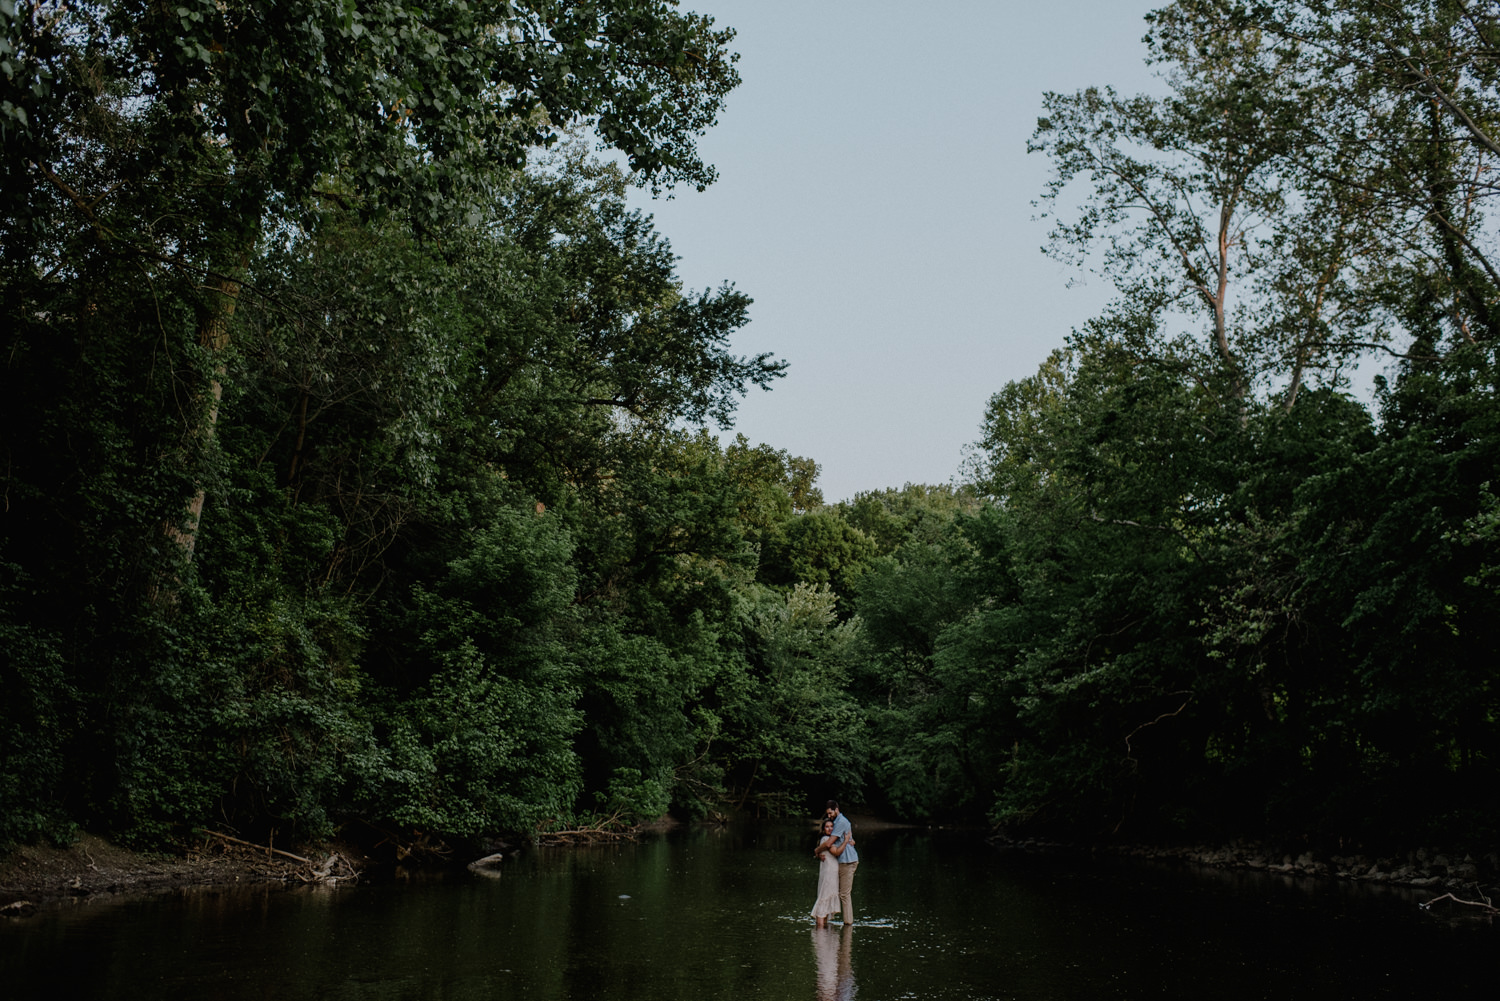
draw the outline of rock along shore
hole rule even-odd
[[[1294,855],[1256,842],[1233,842],[1222,847],[1194,846],[1108,845],[1089,848],[1039,840],[994,840],[996,844],[1014,848],[1085,850],[1095,855],[1190,863],[1217,869],[1262,871],[1289,875],[1330,878],[1454,892],[1481,889],[1489,896],[1500,881],[1500,853],[1445,852],[1421,847],[1401,854],[1326,853],[1304,850]]]

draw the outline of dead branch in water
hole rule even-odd
[[[320,864],[314,867],[310,862],[306,867],[295,874],[297,879],[305,883],[318,883],[328,885],[335,885],[342,882],[358,881],[359,874],[351,862],[338,852],[333,852]]]
[[[1433,904],[1445,900],[1450,900],[1458,904],[1480,908],[1487,915],[1500,915],[1500,908],[1496,908],[1492,902],[1480,892],[1480,896],[1485,898],[1481,901],[1472,901],[1457,897],[1451,891],[1440,896],[1419,904],[1422,910],[1430,910]]]
[[[591,824],[575,828],[562,830],[538,830],[536,837],[538,846],[554,846],[601,841],[635,839],[639,828],[622,820],[620,812],[616,811],[608,817],[597,819]]]

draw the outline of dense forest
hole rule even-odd
[[[1105,87],[1043,95],[1032,150],[1050,163],[1048,253],[1108,280],[1117,297],[1030,377],[999,388],[955,483],[821,497],[815,460],[729,436],[738,399],[775,384],[784,362],[730,350],[752,304],[738,288],[684,289],[669,242],[625,197],[630,184],[660,191],[714,182],[696,147],[738,81],[732,31],[666,0],[471,2],[0,0],[0,309],[0,842],[67,837],[82,824],[138,845],[166,845],[198,825],[311,839],[359,827],[451,839],[755,812],[797,812],[830,793],[887,816],[1078,838],[1298,838],[1324,842],[1489,841],[1500,835],[1500,486],[1500,245],[1484,201],[1500,189],[1500,3],[1462,0],[1179,0],[1147,18],[1145,46],[1164,83],[1158,96],[1122,96]]]

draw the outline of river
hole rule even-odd
[[[856,831],[862,860],[855,881],[856,925],[816,930],[808,917],[816,882],[811,825],[770,824],[727,829],[688,828],[626,844],[523,852],[490,877],[466,873],[388,875],[345,888],[202,888],[147,896],[92,899],[0,924],[0,980],[4,997],[256,999],[479,1001],[594,999],[667,1001],[831,999],[1346,999],[1495,996],[1497,929],[1486,921],[1417,908],[1429,894],[1320,880],[997,850],[972,835],[896,829]]]

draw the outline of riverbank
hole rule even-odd
[[[206,837],[202,843],[178,855],[136,852],[85,832],[67,847],[37,845],[16,847],[0,861],[0,913],[22,917],[40,907],[72,899],[200,886],[337,881],[354,877],[367,861],[357,852],[342,846],[303,847],[301,856],[278,849],[234,843],[221,837]],[[1078,845],[1035,839],[991,839],[991,843],[1006,849],[1043,852],[1065,851],[1231,871],[1238,870],[1406,887],[1486,901],[1500,896],[1500,853],[1450,853],[1421,847],[1401,855],[1319,853],[1306,850],[1295,855],[1255,842],[1234,842],[1226,846]],[[854,818],[857,831],[918,826],[895,824],[863,816]]]
[[[0,913],[22,917],[41,907],[67,900],[116,894],[158,891],[190,886],[247,885],[315,880],[319,871],[343,878],[354,869],[343,854],[328,849],[306,858],[293,858],[266,848],[235,844],[219,838],[206,838],[202,844],[177,855],[135,852],[92,834],[82,833],[66,848],[43,844],[16,847],[0,861]]]
[[[1017,840],[991,839],[997,846],[1026,850],[1061,850],[1086,852],[1092,855],[1198,865],[1210,869],[1257,871],[1291,876],[1333,879],[1398,886],[1490,898],[1500,893],[1500,852],[1447,852],[1420,847],[1403,853],[1322,853],[1304,849],[1295,855],[1258,842],[1235,842],[1222,846],[1161,846],[1136,844],[1083,846],[1028,839]]]

